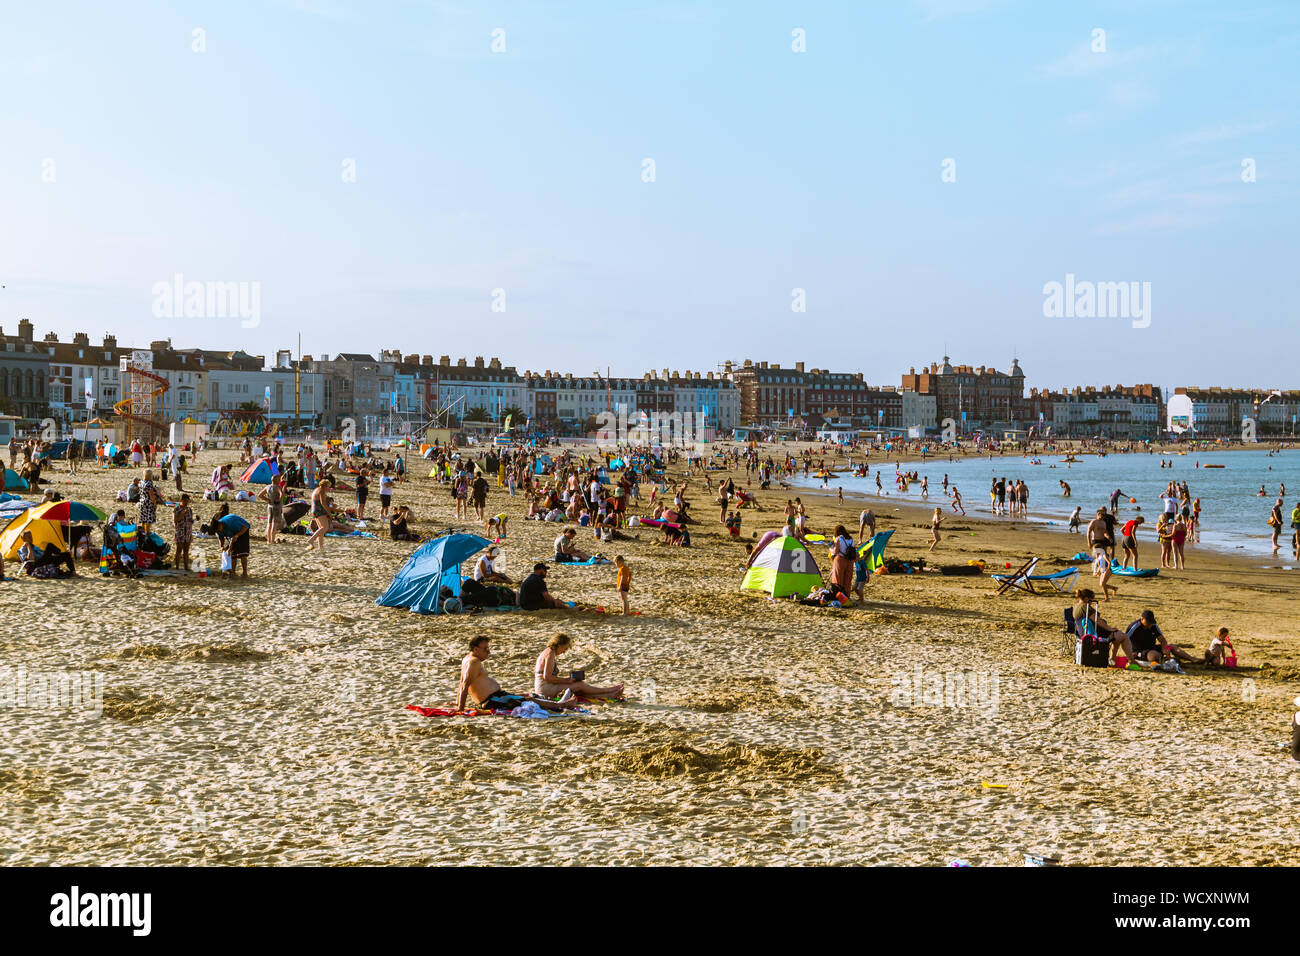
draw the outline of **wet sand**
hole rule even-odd
[[[414,545],[380,540],[328,539],[325,555],[307,554],[299,537],[271,547],[254,538],[250,581],[100,578],[85,564],[83,579],[3,583],[0,667],[100,673],[105,685],[101,717],[52,708],[0,709],[0,859],[9,864],[431,864],[435,863],[944,864],[957,857],[978,865],[1017,864],[1023,852],[1051,853],[1067,864],[1286,864],[1296,859],[1300,812],[1293,798],[1300,771],[1284,748],[1300,677],[1293,623],[1298,574],[1188,547],[1188,570],[1125,581],[1102,617],[1121,626],[1152,607],[1170,639],[1200,654],[1219,625],[1231,627],[1243,669],[1169,675],[1078,668],[1062,654],[1061,596],[997,595],[989,576],[876,575],[860,608],[810,609],[738,591],[744,547],[725,535],[700,477],[692,478],[693,549],[659,547],[654,532],[603,549],[632,563],[634,617],[561,611],[425,617],[373,605]],[[627,682],[628,702],[597,706],[590,716],[543,720],[419,718],[404,705],[449,706],[467,640],[480,632],[494,637],[489,670],[510,691],[529,689],[535,657],[557,629],[577,639],[564,664],[599,682]],[[951,516],[933,562],[1017,564],[1037,554],[1049,572],[1082,547],[1081,539],[1040,527]],[[744,511],[743,542],[779,525],[784,498],[802,495],[817,531],[855,522],[860,503],[798,490],[758,493],[764,512]],[[522,520],[525,504],[493,487],[487,509],[512,514],[505,569],[514,577],[550,553],[557,526]],[[416,476],[398,485],[395,501],[412,505],[422,534],[475,526],[456,519],[446,487]],[[612,567],[553,568],[549,587],[557,596],[607,608],[617,604]],[[888,556],[920,557],[930,539],[925,509],[874,500],[881,528],[896,528]],[[92,470],[71,480],[62,468],[48,475],[61,493],[105,508],[138,470]],[[233,452],[207,452],[191,467],[190,491]],[[263,506],[233,503],[259,530]],[[972,692],[934,695],[936,680]],[[170,512],[162,509],[159,527],[170,541]],[[216,505],[195,504],[205,520]]]

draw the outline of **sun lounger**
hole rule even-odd
[[[1033,582],[1049,584],[1058,593],[1067,593],[1073,589],[1079,575],[1079,570],[1075,568],[1068,568],[1051,574],[1029,574],[1025,576],[1027,581],[1032,585],[1029,589],[1032,593],[1037,593],[1032,587]],[[994,574],[993,579],[1001,583],[1005,583],[1013,576]]]
[[[1000,585],[996,593],[1001,595],[1013,590],[1020,590],[1029,593],[1037,593],[1030,578],[1038,562],[1039,558],[1033,558],[1010,575],[993,575],[994,580]]]

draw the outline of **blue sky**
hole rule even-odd
[[[1300,252],[1300,5],[1278,2],[919,0],[843,3],[226,1],[219,3],[6,3],[0,50],[0,322],[11,334],[22,316],[66,339],[75,331],[267,354],[302,341],[304,353],[377,350],[497,357],[523,368],[639,375],[648,368],[705,369],[746,357],[865,372],[868,381],[894,385],[901,370],[941,359],[1004,367],[1018,354],[1031,385],[1135,383],[1300,387],[1294,344]],[[180,272],[187,280],[260,282],[261,324],[246,330],[238,318],[155,318],[151,286]],[[1139,330],[1123,319],[1044,318],[1044,283],[1078,280],[1151,282],[1151,326]],[[791,312],[793,288],[806,289],[807,312]],[[793,29],[806,31],[806,53],[791,51]],[[944,159],[956,160],[956,182],[940,181]],[[1105,30],[1105,53],[1091,52],[1093,29]],[[655,160],[655,182],[642,182],[642,159]],[[1244,158],[1255,161],[1256,182],[1241,181]],[[490,311],[496,288],[505,289],[505,313]],[[356,182],[343,182],[343,160],[356,160]],[[490,50],[496,28],[505,31],[505,53]],[[204,30],[205,53],[192,52],[194,29]]]

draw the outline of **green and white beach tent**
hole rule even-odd
[[[741,590],[757,590],[765,592],[777,599],[797,594],[804,598],[814,589],[822,585],[821,574],[810,552],[798,538],[788,535],[782,535],[765,546],[746,573],[742,581]]]

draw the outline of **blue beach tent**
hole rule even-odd
[[[379,606],[408,608],[415,613],[441,613],[438,597],[441,586],[448,586],[454,595],[459,595],[461,582],[460,565],[467,559],[492,544],[479,535],[456,533],[426,542],[414,551],[376,602]]]

